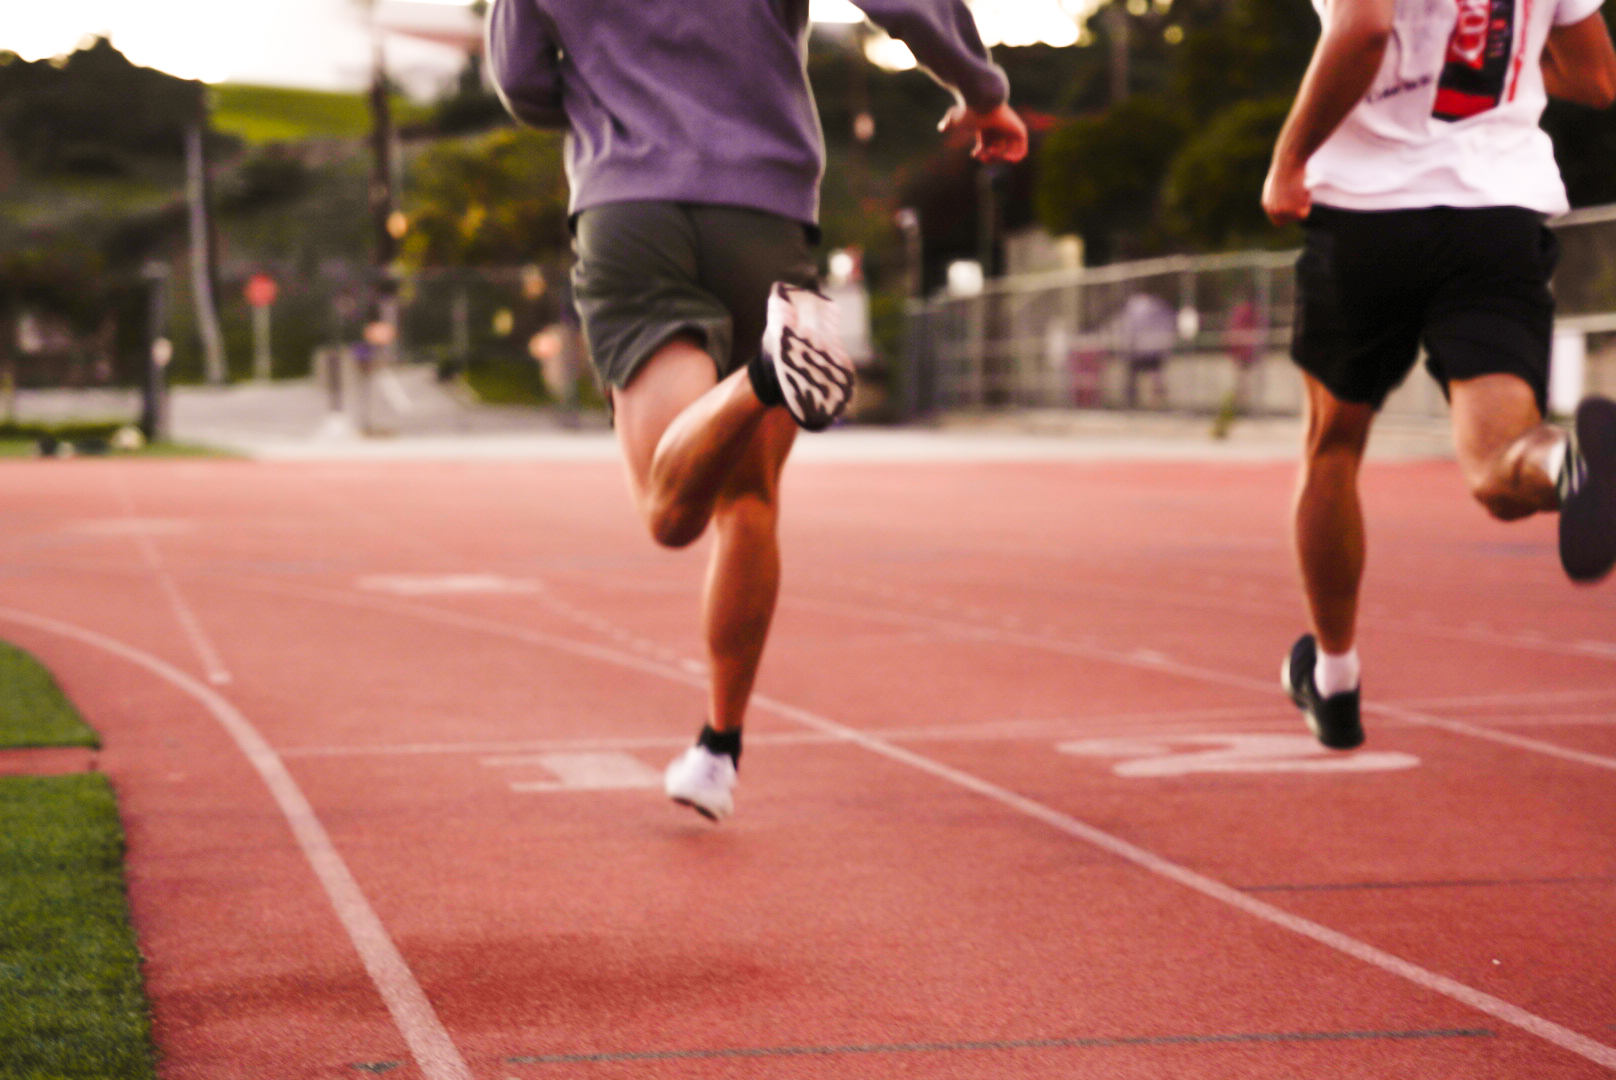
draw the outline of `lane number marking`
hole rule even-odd
[[[506,578],[499,575],[465,573],[431,575],[417,574],[375,575],[362,578],[356,583],[360,589],[404,596],[421,596],[463,594],[526,594],[540,591],[542,585],[538,581]]]
[[[1157,778],[1202,773],[1278,773],[1285,772],[1322,773],[1391,771],[1416,767],[1420,760],[1413,755],[1392,751],[1372,751],[1345,754],[1325,748],[1307,734],[1250,734],[1092,739],[1058,744],[1059,752],[1080,756],[1124,758],[1112,768],[1117,776],[1133,778]]]
[[[510,790],[520,793],[576,791],[607,791],[659,789],[663,782],[662,773],[631,754],[613,751],[563,752],[485,759],[483,765],[498,768],[539,768],[550,774],[553,779],[532,781],[509,781]]]

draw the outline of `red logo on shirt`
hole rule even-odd
[[[1497,106],[1504,97],[1511,70],[1510,58],[1514,45],[1515,6],[1513,0],[1459,0],[1456,22],[1448,44],[1443,71],[1440,76],[1433,115],[1439,120],[1455,121],[1479,114]]]

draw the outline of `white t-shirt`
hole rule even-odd
[[[1569,209],[1550,139],[1538,124],[1547,100],[1539,59],[1551,28],[1578,22],[1598,11],[1602,0],[1396,0],[1393,35],[1369,93],[1308,162],[1307,179],[1314,202],[1346,209],[1375,210],[1429,207],[1519,206],[1555,216]],[[1322,16],[1326,0],[1313,0]]]

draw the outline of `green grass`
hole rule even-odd
[[[128,919],[122,871],[123,839],[113,795],[104,775],[83,773],[59,777],[0,777],[0,933],[0,1078],[23,1080],[147,1080],[156,1076],[147,1005],[139,973],[139,958]]]
[[[230,456],[214,449],[190,444],[163,441],[144,445],[136,450],[116,450],[111,445],[118,429],[129,426],[126,421],[85,421],[52,424],[0,421],[0,459],[34,457],[40,455],[40,440],[48,436],[58,442],[75,444],[73,453],[93,456],[136,457],[213,457]]]
[[[152,1080],[155,1076],[148,1007],[140,975],[140,960],[128,917],[122,865],[124,840],[112,791],[103,774],[79,773],[65,776],[0,776],[0,1080]],[[0,642],[0,747],[99,746],[99,741],[42,666],[24,651]]]
[[[77,711],[64,696],[47,670],[28,653],[0,641],[0,748],[65,746],[98,747],[100,743],[97,734],[83,722]],[[10,818],[0,815],[0,821],[10,822]],[[10,829],[0,829],[1,835]],[[0,888],[5,884],[0,876]]]
[[[238,137],[253,145],[276,142],[294,142],[310,139],[357,139],[369,136],[371,122],[367,97],[363,94],[221,83],[210,88],[211,126],[218,131]],[[428,110],[399,94],[389,100],[395,121],[402,124],[423,119]]]
[[[211,458],[232,457],[236,455],[208,447],[182,443],[161,442],[147,445],[136,451],[111,451],[105,454],[91,456],[107,456],[120,458],[141,457],[171,458],[176,457],[204,457]],[[12,439],[0,437],[0,459],[11,458],[31,458],[39,456],[39,446],[37,441]]]
[[[213,86],[210,93],[212,104],[211,124],[216,130],[237,136],[250,143],[284,142],[323,138],[338,139],[361,138],[369,131],[370,123],[367,101],[362,94],[228,84]]]

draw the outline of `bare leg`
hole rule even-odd
[[[1306,396],[1306,443],[1294,514],[1295,543],[1314,630],[1322,651],[1343,655],[1354,646],[1358,598],[1365,560],[1365,532],[1357,481],[1374,413],[1370,406],[1340,401],[1316,380],[1304,373]]]
[[[1548,456],[1567,438],[1563,430],[1544,424],[1533,394],[1526,382],[1512,375],[1493,374],[1450,384],[1454,442],[1458,461],[1472,495],[1496,518],[1507,522],[1559,507],[1556,479],[1549,471]]]
[[[666,546],[683,547],[698,538],[711,520],[717,532],[703,597],[702,624],[708,648],[711,677],[710,723],[717,732],[741,728],[774,609],[780,573],[776,534],[779,477],[798,430],[789,413],[760,404],[744,369],[719,382],[712,359],[691,340],[674,340],[661,349],[626,388],[614,391],[617,433],[626,455],[633,496],[655,539]]]
[[[765,416],[749,448],[720,495],[714,516],[715,538],[708,569],[702,615],[711,672],[710,724],[721,732],[741,729],[772,618],[780,581],[780,562],[777,539],[779,475],[796,435],[797,426],[785,410],[777,410]]]
[[[613,390],[616,430],[626,458],[633,497],[654,538],[664,546],[683,547],[695,541],[705,530],[729,475],[749,449],[755,432],[769,410],[756,398],[744,368],[719,383],[713,359],[692,340],[676,339],[666,344],[636,375],[629,387]]]

